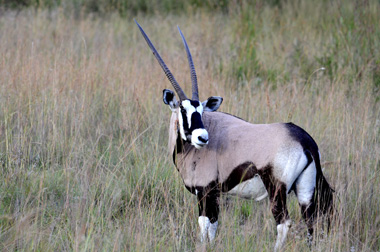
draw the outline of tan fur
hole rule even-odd
[[[184,151],[176,155],[176,164],[186,186],[191,187],[197,186],[202,187],[207,186],[210,182],[217,181],[222,184],[230,175],[237,166],[248,161],[252,162],[258,169],[262,168],[275,160],[276,153],[285,148],[287,144],[295,144],[290,138],[286,129],[283,124],[279,123],[275,124],[252,124],[235,117],[228,114],[217,112],[204,112],[202,118],[205,128],[209,134],[209,144],[205,147],[199,150],[195,148],[188,143],[184,144]],[[173,153],[177,137],[176,122],[178,114],[174,112],[171,119],[169,137],[169,150],[171,154]]]

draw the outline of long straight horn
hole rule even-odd
[[[188,99],[181,87],[180,87],[178,83],[169,69],[166,65],[157,51],[148,37],[142,28],[136,20],[134,20],[138,27],[139,27],[140,31],[147,43],[163,70],[165,74],[173,86],[178,95],[180,100],[186,100]]]
[[[179,27],[180,26],[177,26],[186,50],[188,61],[190,69],[192,85],[192,100],[200,101],[199,100],[198,89],[197,78],[195,69],[191,54],[188,46],[184,36]]]

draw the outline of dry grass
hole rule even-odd
[[[89,17],[81,19],[71,18],[58,9],[52,12],[38,11],[6,12],[0,18],[0,156],[2,180],[0,184],[0,248],[4,251],[20,250],[59,251],[184,251],[205,249],[198,243],[196,199],[187,192],[167,153],[167,129],[170,111],[162,102],[162,89],[171,88],[131,19],[122,19],[115,15],[102,19]],[[343,2],[343,7],[333,6],[325,11],[326,4],[300,1],[299,10],[290,4],[282,7],[254,6],[245,11],[237,8],[229,14],[212,14],[201,11],[183,16],[140,16],[136,17],[151,38],[176,77],[189,94],[190,81],[185,53],[175,26],[179,24],[190,45],[199,78],[201,100],[215,94],[225,97],[221,109],[256,123],[292,121],[309,131],[319,144],[326,176],[336,190],[336,216],[330,235],[316,235],[313,251],[378,251],[380,247],[380,160],[379,62],[380,34],[377,22],[380,4],[371,2],[364,9],[355,9],[355,4]],[[214,246],[206,249],[221,251],[271,251],[277,234],[267,201],[259,203],[233,199],[222,205],[219,230]],[[295,198],[291,195],[289,207],[291,216],[295,223],[285,248],[289,251],[306,251],[305,232]],[[314,71],[323,66],[327,71]]]

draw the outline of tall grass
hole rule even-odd
[[[197,211],[196,198],[186,191],[167,151],[168,123],[170,111],[162,102],[162,89],[171,87],[143,40],[131,18],[125,19],[116,14],[103,18],[84,17],[75,19],[61,8],[49,10],[5,11],[0,18],[0,158],[2,179],[0,185],[0,249],[4,251],[20,250],[59,251],[184,251],[206,249],[198,242]],[[305,128],[319,143],[325,175],[335,188],[337,197],[335,219],[329,234],[322,235],[318,224],[313,251],[378,251],[380,247],[380,177],[379,37],[380,29],[377,23],[380,5],[371,1],[366,5],[345,1],[337,3],[298,1],[297,3],[237,5],[227,13],[197,11],[179,15],[138,15],[137,17],[178,80],[189,94],[190,79],[185,53],[175,26],[179,24],[190,45],[199,78],[201,100],[213,95],[223,96],[225,100],[220,110],[234,114],[254,123],[291,121]],[[276,237],[275,223],[269,209],[268,201],[258,203],[234,198],[230,199],[223,197],[219,229],[215,244],[207,249],[219,251],[271,251]],[[289,210],[294,223],[285,249],[289,251],[307,250],[305,239],[306,232],[295,197],[290,195]]]

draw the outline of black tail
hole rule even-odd
[[[314,197],[315,207],[315,215],[318,215],[318,213],[323,214],[326,218],[327,216],[328,225],[328,229],[329,231],[331,219],[333,211],[333,204],[334,206],[333,197],[333,193],[335,192],[331,187],[324,176],[322,172],[319,156],[315,157],[314,158],[314,159],[316,166],[317,173],[316,178],[316,185]]]

